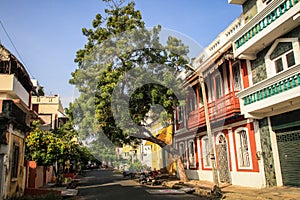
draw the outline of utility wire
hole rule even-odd
[[[13,47],[19,58],[22,62],[25,68],[28,72],[31,78],[34,78],[27,67],[26,66],[26,65],[22,57],[17,49],[8,33],[5,28],[1,20],[0,19],[0,23],[2,27],[2,28],[4,31],[9,40]],[[0,43],[1,45],[1,41],[0,39]]]

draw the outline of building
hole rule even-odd
[[[30,125],[31,119],[37,117],[35,113],[31,109],[31,96],[34,89],[29,76],[25,68],[20,61],[3,46],[0,44],[0,199],[6,199],[23,195],[25,189],[26,169],[24,165],[25,147],[25,141],[26,135],[30,130]]]
[[[229,0],[229,3],[239,4],[243,5],[243,13],[220,34],[192,63],[193,73],[184,71],[181,77],[185,78],[185,88],[192,88],[186,99],[186,104],[177,108],[176,113],[176,131],[174,144],[182,156],[188,177],[194,179],[213,181],[212,166],[210,155],[210,145],[206,130],[206,126],[203,97],[203,92],[207,99],[209,119],[211,125],[212,139],[212,148],[214,153],[218,178],[221,183],[261,188],[270,186],[291,185],[299,185],[299,158],[298,154],[299,128],[299,61],[300,5],[297,0],[275,0],[271,1],[257,0]],[[200,77],[204,78],[206,92],[202,91],[199,82]]]
[[[190,88],[185,105],[177,108],[177,121],[175,139],[175,146],[182,157],[187,174],[190,179],[196,179],[213,181],[213,164],[210,157],[210,151],[211,147],[207,133],[203,95],[206,96],[212,136],[212,143],[219,182],[223,184],[229,184],[253,187],[263,187],[264,183],[262,178],[261,161],[257,158],[256,154],[259,150],[257,143],[259,138],[255,132],[253,121],[246,118],[241,114],[239,100],[236,94],[249,84],[247,79],[243,79],[243,74],[247,73],[246,59],[234,59],[231,38],[244,26],[243,16],[240,16],[227,27],[192,63],[195,72],[187,75],[185,78],[185,86]],[[205,84],[205,91],[202,91],[200,84],[200,77],[203,77]]]
[[[233,38],[233,50],[234,58],[246,58],[248,75],[244,74],[243,78],[248,80],[249,85],[236,95],[240,98],[241,112],[246,118],[253,120],[256,132],[260,135],[261,154],[263,162],[264,179],[266,186],[300,186],[300,173],[298,169],[300,165],[299,147],[300,137],[300,52],[299,44],[300,34],[300,4],[298,0],[248,1],[235,1],[233,0],[229,3],[235,3],[240,4],[249,12],[244,13],[247,22],[244,26]]]
[[[152,143],[145,140],[144,139],[141,143],[140,147],[139,145],[140,154],[139,152],[140,157],[139,155],[139,160],[141,161],[142,165],[149,167],[147,168],[152,168]]]
[[[38,113],[39,118],[41,118],[45,123],[43,126],[43,128],[48,130],[53,129],[57,129],[63,125],[64,124],[65,124],[68,118],[67,117],[64,113],[64,109],[61,102],[60,97],[57,95],[53,95],[51,96],[32,96],[32,107],[34,111]],[[38,85],[37,81],[33,81],[36,85],[33,86],[38,87]]]

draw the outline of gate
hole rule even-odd
[[[222,134],[217,137],[217,146],[216,144],[217,152],[217,160],[218,164],[219,178],[221,183],[231,183],[229,167],[228,156],[227,144],[225,136]]]
[[[300,162],[300,130],[296,130],[298,131],[282,132],[277,134],[277,140],[279,155],[280,162],[282,175],[283,184],[287,186],[300,186],[300,168],[299,170]]]

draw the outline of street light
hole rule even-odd
[[[206,95],[206,91],[204,81],[203,74],[200,74],[199,78],[199,82],[201,87],[203,101],[204,107],[205,116],[207,131],[208,140],[210,151],[210,157],[212,166],[213,180],[215,185],[214,186],[214,190],[219,189],[219,182],[218,175],[215,163],[215,153],[213,145],[212,138],[210,122],[208,108]],[[190,68],[194,73],[195,71],[195,69],[191,66],[188,64],[185,65]],[[217,187],[217,188],[215,187],[216,185]]]

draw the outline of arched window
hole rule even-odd
[[[238,163],[240,168],[250,168],[252,167],[251,160],[251,154],[250,147],[249,136],[247,128],[240,128],[235,131],[236,147],[238,158]]]

